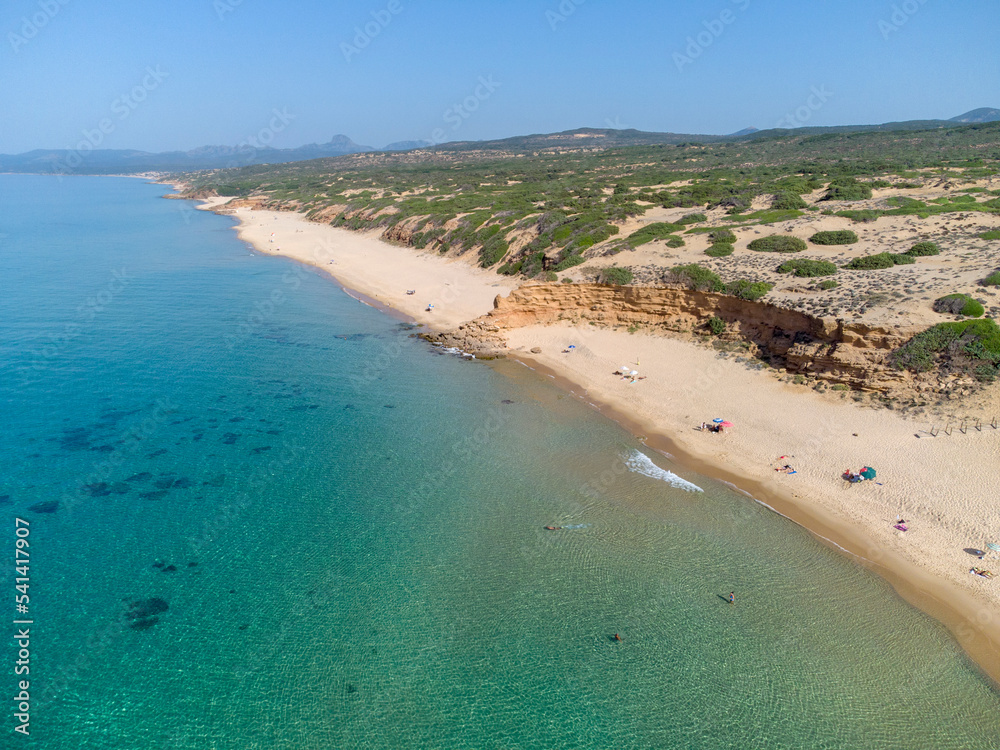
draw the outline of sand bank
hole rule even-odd
[[[858,407],[846,394],[843,400],[782,382],[694,344],[659,336],[561,324],[513,330],[508,341],[515,357],[561,378],[568,387],[658,447],[671,451],[688,467],[728,481],[851,554],[890,581],[902,595],[949,626],[961,644],[995,681],[1000,682],[1000,576],[992,581],[968,574],[975,564],[1000,571],[1000,560],[980,562],[967,551],[1000,539],[1000,431],[989,427],[933,437],[926,432],[930,425],[914,423],[890,411]],[[448,330],[491,311],[496,294],[506,295],[515,285],[511,280],[462,262],[385,243],[374,237],[307,221],[301,214],[237,208],[229,212],[240,221],[238,235],[262,252],[285,256],[321,268],[347,287],[435,329]],[[843,470],[868,464],[878,469],[878,480],[850,486],[840,478]],[[716,417],[732,420],[736,428],[720,436],[697,430],[699,425]],[[627,363],[647,378],[631,385],[611,373]],[[899,515],[906,519],[906,533],[892,527]],[[795,467],[795,475],[774,471],[785,463]],[[217,210],[223,199],[208,202],[202,207]]]

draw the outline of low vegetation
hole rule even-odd
[[[476,254],[480,264],[503,274],[534,278],[569,269],[592,258],[656,241],[680,248],[680,232],[714,234],[712,244],[736,244],[731,228],[767,225],[799,217],[814,209],[803,196],[822,189],[828,210],[858,221],[873,221],[882,216],[907,215],[924,218],[950,212],[1000,214],[1000,194],[963,186],[957,193],[927,201],[894,196],[876,206],[842,205],[853,200],[868,200],[874,187],[903,187],[898,178],[907,177],[910,186],[924,186],[929,176],[962,183],[996,174],[1000,122],[912,132],[845,132],[789,134],[732,139],[712,138],[696,143],[679,140],[649,143],[623,132],[607,138],[608,148],[565,148],[530,136],[497,142],[453,143],[415,152],[361,154],[299,162],[207,171],[179,177],[190,186],[189,195],[218,195],[248,198],[270,208],[301,211],[311,219],[358,231],[381,230],[391,239],[442,254]],[[617,237],[625,222],[654,208],[687,208],[682,219],[644,226],[627,238]],[[704,227],[710,207],[728,211],[731,225],[723,228]],[[770,198],[767,209],[752,210],[762,197]]]
[[[721,278],[715,273],[697,264],[690,264],[673,267],[669,272],[665,280],[674,283],[680,283],[693,290],[716,292],[738,297],[751,301],[755,301],[763,297],[773,289],[773,285],[765,282],[752,282],[748,280],[737,280],[727,284],[722,282]]]
[[[936,243],[928,241],[923,241],[913,245],[905,254],[914,257],[934,256],[939,255],[941,251],[939,246]]]
[[[709,233],[709,241],[713,244],[721,244],[723,243],[734,244],[737,240],[735,233],[728,229],[716,229]]]
[[[806,250],[807,246],[806,242],[793,236],[773,235],[767,237],[756,239],[749,243],[748,249],[759,252],[770,252],[789,253],[800,252]]]
[[[803,200],[799,194],[791,191],[781,191],[774,194],[771,204],[771,209],[780,210],[802,210],[807,208],[807,203]]]
[[[976,318],[981,317],[985,312],[985,308],[980,302],[965,294],[951,294],[937,299],[934,303],[933,308],[936,312]]]
[[[1000,286],[1000,271],[998,271],[986,277],[981,283],[985,286]]]
[[[837,266],[830,262],[826,261],[803,259],[797,259],[784,262],[775,270],[780,273],[790,273],[798,277],[806,278],[828,276],[837,273]]]
[[[677,224],[686,225],[697,223],[705,222],[709,219],[704,213],[693,213],[691,214],[687,214],[677,221]]]
[[[980,239],[989,240],[1000,240],[1000,230],[989,230],[978,235]]]
[[[890,361],[898,369],[921,373],[938,368],[944,373],[970,376],[981,382],[993,382],[1000,373],[1000,327],[990,319],[972,320],[939,324],[917,335],[893,353]]]
[[[857,243],[859,241],[856,233],[849,230],[840,230],[838,231],[821,231],[816,233],[809,238],[809,242],[818,245],[845,245]]]
[[[722,292],[724,288],[721,278],[714,272],[697,264],[678,265],[670,269],[668,276],[665,280],[686,285],[689,289],[700,291]]]
[[[870,199],[872,196],[872,189],[871,185],[859,182],[854,177],[843,177],[832,180],[829,185],[827,191],[822,200],[827,201],[854,201]]]
[[[911,256],[903,254],[895,254],[884,252],[878,254],[859,257],[854,259],[844,266],[845,269],[854,270],[880,270],[889,268],[899,265],[905,265],[915,263],[915,259]]]
[[[705,254],[711,257],[725,257],[733,254],[734,250],[734,245],[730,243],[723,243],[719,242],[711,245],[705,252]]]
[[[726,328],[726,324],[723,320],[717,317],[711,317],[707,322],[708,327],[712,334],[718,336],[725,332]]]
[[[627,285],[633,281],[634,275],[631,269],[613,266],[603,269],[598,276],[598,282],[604,284],[620,286]]]
[[[628,244],[633,248],[636,248],[647,243],[657,240],[663,240],[671,237],[672,234],[685,228],[680,224],[659,222],[657,223],[652,223],[633,233],[627,239]]]
[[[724,293],[751,301],[756,301],[768,294],[773,288],[773,284],[762,282],[752,282],[745,280],[738,280],[725,285],[724,289]]]

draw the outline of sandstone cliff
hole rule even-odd
[[[634,326],[680,334],[697,333],[705,329],[709,318],[716,317],[727,323],[724,338],[749,341],[757,347],[758,356],[795,374],[807,374],[862,390],[881,391],[903,384],[910,376],[885,365],[889,354],[919,331],[907,328],[877,328],[830,318],[820,318],[767,303],[753,302],[727,295],[676,288],[650,287],[623,287],[594,284],[553,284],[525,285],[504,298],[497,296],[491,313],[434,339],[448,346],[456,346],[483,356],[503,356],[506,343],[504,331],[533,324],[572,323],[593,323],[604,326]]]

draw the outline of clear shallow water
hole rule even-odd
[[[888,586],[787,522],[718,483],[681,469],[516,363],[487,366],[435,354],[400,324],[340,293],[328,280],[282,259],[255,256],[233,236],[229,220],[157,198],[164,189],[134,180],[0,176],[0,405],[4,418],[0,495],[11,552],[15,515],[31,521],[32,737],[26,742],[4,725],[5,745],[57,748],[360,748],[429,747],[998,748],[998,698],[938,624],[903,604]],[[13,596],[13,570],[6,564],[3,582]],[[57,499],[52,514],[27,509]],[[584,527],[546,532],[544,525]]]

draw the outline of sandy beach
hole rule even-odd
[[[930,436],[931,423],[913,421],[888,410],[858,406],[846,392],[820,394],[751,369],[705,346],[656,335],[561,324],[513,329],[508,340],[513,357],[560,380],[565,386],[691,468],[729,482],[846,551],[890,581],[902,596],[945,623],[968,652],[996,682],[1000,682],[1000,578],[991,580],[968,573],[974,565],[1000,571],[1000,559],[979,560],[967,550],[984,549],[987,542],[1000,542],[1000,473],[1000,430],[989,426],[993,413],[985,413],[982,428]],[[237,217],[239,236],[261,252],[285,256],[324,270],[347,288],[442,332],[489,312],[497,295],[507,295],[516,285],[511,279],[457,260],[382,242],[375,237],[310,222],[300,214],[224,207],[225,199],[212,199],[201,206]],[[858,470],[866,464],[878,469],[878,479],[852,485],[840,478],[845,469]],[[714,418],[730,419],[735,427],[720,435],[697,429]],[[631,384],[613,373],[626,363],[646,378]],[[893,528],[899,516],[905,519],[906,532]],[[788,463],[795,474],[775,471]]]
[[[262,252],[287,257],[316,267],[336,278],[344,286],[435,330],[450,330],[491,310],[495,296],[508,294],[516,285],[511,279],[452,259],[446,259],[432,253],[394,246],[371,236],[308,221],[299,213],[255,210],[243,207],[224,211],[240,221],[238,236]],[[229,199],[214,199],[201,204],[204,209],[215,210]]]

